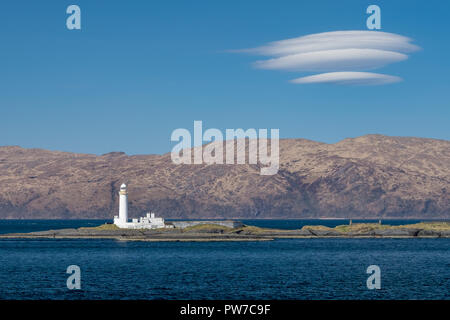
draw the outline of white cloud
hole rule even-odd
[[[364,72],[332,72],[330,73],[323,73],[321,74],[303,77],[291,80],[290,82],[298,84],[305,84],[328,83],[333,84],[356,85],[377,85],[388,84],[403,81],[400,77],[381,74]]]
[[[394,62],[405,60],[409,57],[402,53],[373,49],[338,49],[336,50],[329,50],[294,54],[268,60],[258,61],[255,64],[256,67],[264,69],[284,70],[291,71],[334,71],[357,70],[368,70],[378,68]]]
[[[357,71],[371,70],[408,59],[407,53],[414,52],[421,48],[412,43],[412,39],[397,34],[377,31],[337,31],[313,34],[289,39],[272,42],[260,47],[235,51],[274,57],[270,59],[256,61],[253,66],[263,69],[304,72],[330,72],[322,74],[295,79],[293,83],[331,83],[350,84],[354,83],[365,84],[383,84],[401,81],[399,77]]]
[[[335,31],[315,34],[289,39],[272,42],[264,46],[250,49],[238,50],[241,52],[246,52],[260,55],[273,56],[282,56],[301,53],[340,49],[350,48],[357,49],[372,49],[402,52],[411,52],[419,50],[419,47],[411,43],[412,39],[396,34],[376,31]]]

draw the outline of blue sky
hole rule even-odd
[[[342,139],[371,133],[450,139],[449,121],[450,117],[449,59],[450,5],[447,1],[228,1],[61,1],[8,1],[3,1],[0,13],[0,36],[2,43],[0,54],[0,90],[1,126],[0,145],[19,145],[23,147],[101,154],[112,151],[122,151],[133,154],[166,153],[176,144],[170,141],[172,130],[179,128],[193,129],[193,120],[202,120],[204,128],[279,128],[281,138],[303,138],[332,143]],[[229,52],[234,49],[253,48],[274,41],[316,33],[343,30],[366,30],[366,9],[372,3],[381,7],[383,31],[410,37],[422,50],[410,54],[407,60],[387,66],[375,71],[403,78],[403,82],[378,86],[350,86],[323,84],[292,84],[289,80],[306,74],[285,71],[256,69],[252,63],[262,58],[255,55]],[[79,5],[82,12],[82,31],[66,29],[66,8],[71,4]]]

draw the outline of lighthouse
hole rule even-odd
[[[128,221],[128,201],[127,197],[128,195],[127,188],[126,184],[122,184],[120,188],[119,195],[119,220],[120,224],[125,225]]]
[[[127,184],[121,184],[119,192],[119,215],[114,217],[114,223],[117,227],[127,229],[145,229],[168,228],[173,228],[173,225],[166,225],[163,218],[155,217],[155,213],[147,213],[146,217],[137,218],[133,218],[131,222],[128,222],[128,199]]]

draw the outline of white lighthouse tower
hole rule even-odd
[[[119,195],[119,220],[121,224],[125,225],[128,221],[128,201],[127,197],[128,195],[127,188],[126,184],[122,184],[120,188]]]
[[[114,224],[121,228],[127,228],[128,220],[128,195],[127,188],[126,184],[122,184],[120,188],[119,195],[119,216],[115,216],[114,219]]]
[[[114,216],[114,223],[117,227],[121,228],[134,229],[145,229],[166,228],[170,228],[174,225],[166,225],[163,218],[156,218],[154,213],[147,213],[146,217],[142,217],[138,219],[134,219],[130,222],[128,222],[128,195],[127,188],[126,184],[122,184],[120,188],[119,195],[119,216]]]

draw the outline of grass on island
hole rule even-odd
[[[437,221],[435,222],[422,222],[414,224],[398,226],[398,227],[407,228],[415,228],[429,230],[440,230],[438,231],[450,230],[450,222],[441,222]]]
[[[354,223],[356,224],[348,225],[340,225],[335,227],[334,230],[343,233],[365,233],[370,232],[376,230],[380,230],[389,229],[392,227],[389,225],[384,225],[376,223]]]
[[[235,234],[256,235],[261,234],[274,233],[290,231],[291,230],[283,230],[267,228],[262,228],[254,226],[249,226],[245,225],[241,227],[235,228],[214,224],[200,224],[193,226],[187,227],[183,229],[183,232],[196,233],[194,232],[207,233],[214,233]]]
[[[232,228],[216,224],[200,224],[196,225],[190,226],[183,228],[183,232],[198,232],[217,233],[226,233],[234,229]]]
[[[360,234],[368,233],[375,230],[404,229],[419,229],[437,231],[446,231],[450,230],[450,222],[419,222],[421,223],[394,226],[386,224],[370,223],[354,223],[351,225],[339,225],[333,228],[328,227],[321,225],[309,225],[303,226],[302,230],[310,230],[333,231],[345,234],[347,233]],[[233,228],[216,224],[199,224],[181,229],[183,233],[194,233],[231,234],[254,235],[276,233],[281,233],[292,232],[292,230],[265,228],[244,225],[243,227]],[[96,227],[86,227],[78,228],[81,230],[121,230],[115,224],[104,224]],[[170,228],[168,229],[158,229],[158,231],[167,231],[169,232],[175,229]]]
[[[313,230],[336,231],[342,233],[361,233],[359,234],[366,233],[371,231],[378,230],[407,229],[418,229],[438,231],[443,231],[450,230],[450,222],[421,222],[415,224],[399,225],[393,226],[393,225],[373,223],[355,223],[351,225],[339,225],[333,228],[328,227],[320,225],[316,226],[304,226],[303,229],[309,230]]]
[[[303,226],[302,230],[331,231],[338,232],[344,234],[348,233],[359,234],[365,234],[375,230],[403,229],[407,228],[414,229],[418,229],[440,231],[450,230],[450,222],[422,222],[420,223],[394,226],[386,224],[370,223],[354,223],[351,225],[339,225],[333,228],[328,227],[321,225],[311,225]],[[288,233],[295,230],[278,229],[255,227],[257,226],[245,226],[237,228],[232,228],[224,226],[212,224],[202,224],[184,228],[183,232],[193,233],[197,232],[204,233],[217,233],[230,234],[253,235],[264,235],[276,233]]]
[[[237,233],[252,235],[264,234],[273,233],[279,233],[290,232],[293,230],[288,230],[269,228],[264,228],[253,226],[249,226],[245,225],[245,226],[238,228],[234,229],[234,232]]]
[[[78,229],[80,230],[119,230],[121,229],[114,224],[106,224],[106,223],[104,224],[99,226],[93,227],[82,227]]]

